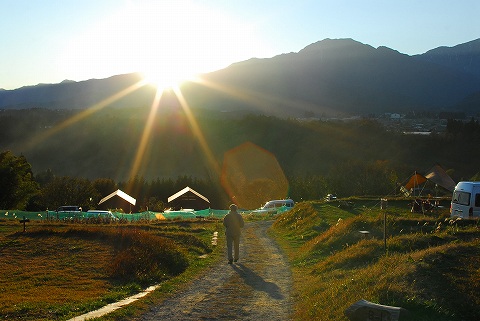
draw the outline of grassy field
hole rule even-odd
[[[347,320],[344,310],[358,300],[362,299],[381,304],[403,307],[410,312],[407,320],[444,320],[455,321],[480,319],[480,229],[478,221],[449,219],[448,204],[443,208],[424,214],[412,214],[406,200],[389,200],[387,208],[382,211],[378,200],[352,199],[348,202],[299,202],[293,210],[276,217],[272,232],[289,256],[295,281],[295,320]],[[195,275],[216,260],[223,258],[223,244],[211,246],[212,233],[223,229],[219,221],[160,221],[153,223],[103,224],[72,224],[35,221],[28,223],[26,233],[18,220],[4,220],[0,224],[0,320],[66,320],[130,295],[152,284],[161,282],[161,287],[145,298],[99,319],[102,320],[130,320],[175,291],[187,285]],[[387,236],[385,249],[383,237],[385,214]],[[248,219],[270,219],[256,216]],[[369,231],[365,235],[358,231]]]
[[[173,221],[144,224],[123,224],[94,225],[30,222],[27,226],[27,230],[23,233],[23,227],[16,220],[1,220],[0,225],[0,296],[0,319],[11,320],[65,320],[138,292],[149,285],[162,282],[163,287],[148,300],[154,300],[187,282],[191,274],[197,273],[215,259],[215,249],[211,244],[212,233],[219,228],[217,221]],[[116,318],[129,317],[146,307],[147,301],[125,309],[116,314]]]
[[[344,314],[345,309],[357,301],[363,299],[379,304],[403,307],[410,312],[405,320],[441,321],[480,320],[480,227],[478,221],[450,219],[448,206],[430,213],[412,214],[406,201],[389,201],[386,210],[381,210],[378,202],[363,200],[349,200],[355,203],[348,206],[343,202],[305,202],[297,204],[294,209],[281,215],[275,223],[273,232],[288,254],[293,266],[295,282],[295,296],[300,299],[296,302],[294,320],[349,320]],[[384,221],[387,233],[386,248],[384,241]],[[363,234],[359,232],[368,230],[369,234]]]

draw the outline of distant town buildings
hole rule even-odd
[[[480,120],[479,115],[467,115],[463,112],[432,112],[428,111],[422,112],[412,112],[403,114],[401,113],[394,113],[372,114],[361,116],[355,115],[329,116],[323,115],[319,118],[311,116],[303,118],[304,121],[318,120],[322,121],[347,122],[354,121],[363,118],[365,118],[378,121],[389,130],[399,132],[406,134],[415,134],[428,135],[432,133],[445,133],[448,120],[451,119],[467,122],[473,118],[475,120]]]

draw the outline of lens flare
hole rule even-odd
[[[288,181],[282,169],[275,156],[270,152],[250,142],[246,142],[241,145],[226,152],[224,156],[223,166],[221,176],[221,184],[232,200],[241,207],[247,209],[255,209],[267,201],[273,199],[282,199],[287,197],[289,188]]]

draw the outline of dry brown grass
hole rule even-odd
[[[187,251],[192,250],[195,255],[212,251],[202,240],[194,235],[187,236],[190,225],[180,229],[167,226],[130,225],[126,226],[79,226],[72,224],[46,224],[38,222],[30,223],[25,234],[17,221],[0,221],[0,296],[0,319],[45,320],[59,320],[78,315],[137,292],[146,285],[168,279],[184,271],[188,264]],[[192,234],[210,233],[203,227]],[[174,239],[177,233],[180,235],[178,244]],[[179,226],[181,222],[171,224]]]
[[[90,240],[71,238],[64,239],[57,236],[30,237],[27,233],[16,233],[2,237],[0,269],[0,316],[7,318],[34,314],[39,317],[34,311],[45,311],[42,309],[48,309],[44,319],[55,319],[58,305],[68,305],[85,304],[93,298],[99,298],[107,294],[112,287],[106,271],[114,253],[112,247],[105,243],[94,240]]]
[[[358,300],[363,299],[377,303],[403,307],[411,312],[408,320],[437,321],[479,320],[480,316],[478,291],[480,291],[480,229],[477,221],[452,220],[442,212],[425,215],[411,214],[408,208],[389,208],[387,218],[387,250],[385,254],[383,238],[383,217],[379,211],[367,209],[362,213],[343,213],[330,205],[316,206],[301,203],[274,224],[276,235],[289,253],[294,266],[295,290],[297,299],[294,320],[305,320],[346,321],[345,309]],[[298,243],[307,229],[318,231],[316,236]],[[329,229],[317,229],[319,221],[328,222]],[[359,230],[370,230],[369,238],[365,239]],[[299,229],[298,221],[304,221]]]

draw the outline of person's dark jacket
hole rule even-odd
[[[241,228],[245,227],[244,226],[244,222],[243,217],[237,212],[231,211],[224,217],[223,224],[226,229],[226,234],[232,236],[236,236],[240,235],[241,231]]]

